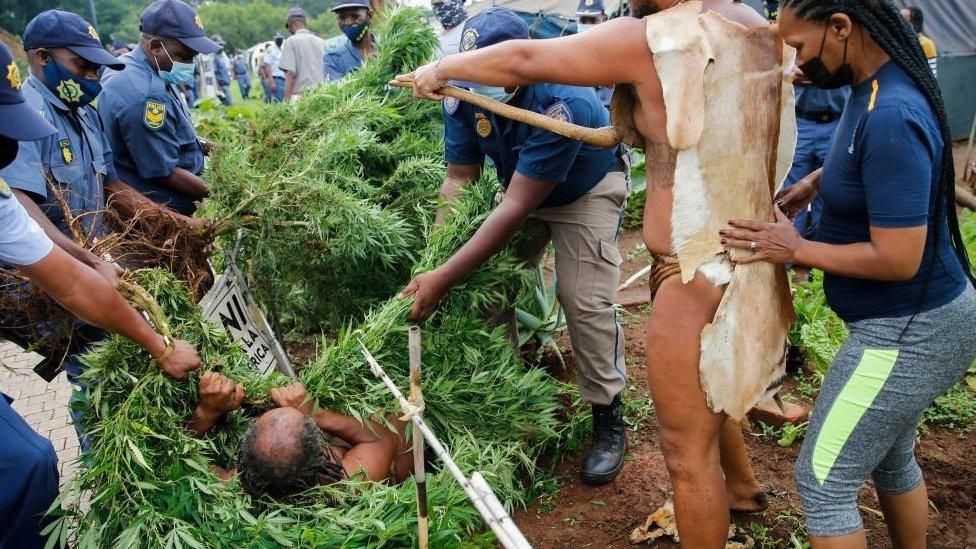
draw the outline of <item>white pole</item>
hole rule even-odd
[[[362,352],[374,375],[381,379],[400,404],[405,414],[422,433],[426,441],[435,453],[443,462],[454,478],[461,486],[500,542],[507,549],[531,549],[531,545],[525,539],[500,503],[494,509],[487,500],[490,497],[498,501],[489,485],[485,482],[482,490],[477,489],[458,467],[448,452],[423,420],[421,416],[417,415],[417,410],[404,396],[364,345],[360,342]]]

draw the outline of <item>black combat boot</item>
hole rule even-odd
[[[626,426],[623,420],[621,398],[619,393],[609,405],[592,405],[592,409],[594,430],[592,447],[586,456],[580,471],[581,477],[584,483],[594,485],[601,485],[611,482],[621,470],[625,453],[627,449]]]

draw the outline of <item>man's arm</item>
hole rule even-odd
[[[151,179],[149,180],[172,191],[189,197],[194,200],[200,200],[209,196],[209,187],[206,181],[184,168],[176,167],[170,175]]]
[[[43,213],[38,205],[23,191],[19,189],[12,189],[15,195],[30,217],[35,220],[57,247],[66,252],[76,260],[93,269],[114,287],[118,286],[118,276],[121,269],[108,263],[91,252],[81,247],[54,225],[52,221]]]
[[[160,358],[167,351],[167,344],[134,308],[125,301],[115,288],[93,270],[55,246],[47,256],[32,265],[16,267],[23,273],[39,288],[72,313],[91,324],[123,336],[139,344],[154,358]],[[165,373],[177,379],[185,378],[187,372],[199,367],[199,359],[195,350],[185,341],[176,341],[173,352],[161,366]]]
[[[448,163],[447,167],[445,180],[440,189],[439,196],[448,208],[451,203],[456,202],[460,195],[462,187],[476,180],[481,176],[482,164],[467,164],[461,165]],[[444,212],[443,208],[439,208],[436,213],[435,218],[435,224],[439,226],[443,223],[443,218]]]
[[[532,211],[536,209],[555,188],[555,184],[528,178],[516,171],[501,203],[492,212],[468,242],[463,245],[449,260],[435,270],[423,273],[414,278],[401,293],[402,297],[416,294],[410,314],[411,321],[420,321],[429,317],[436,309],[439,302],[454,285],[496,253],[509,241]]]
[[[286,71],[285,81],[284,98],[286,101],[290,99],[294,93],[295,79],[295,75],[294,71]]]
[[[245,389],[243,384],[235,383],[229,378],[218,373],[210,371],[203,374],[200,378],[198,390],[199,399],[189,427],[195,438],[203,438],[208,431],[226,414],[239,408],[243,402],[245,395]]]
[[[436,63],[440,85],[449,80],[475,81],[487,85],[508,87],[543,82],[585,86],[608,86],[621,83],[637,84],[643,81],[652,66],[652,60],[645,33],[645,22],[639,19],[623,17],[606,22],[585,33],[545,40],[511,40],[487,47],[447,56],[410,74],[398,76],[398,80],[409,81],[423,77],[433,78]],[[430,86],[435,89],[441,86]]]

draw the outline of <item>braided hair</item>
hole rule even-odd
[[[952,143],[945,106],[940,89],[920,44],[917,35],[889,0],[782,0],[781,9],[790,9],[800,20],[825,21],[834,13],[844,13],[866,30],[874,41],[909,77],[924,95],[937,118],[943,143],[940,171],[936,189],[933,214],[935,227],[934,238],[935,247],[931,257],[924,299],[930,277],[939,253],[938,244],[942,236],[943,225],[940,220],[946,216],[951,246],[971,283],[976,283],[961,233],[955,205],[955,175],[952,154]]]

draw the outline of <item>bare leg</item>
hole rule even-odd
[[[810,539],[812,549],[867,549],[866,537],[864,530],[843,536],[825,537],[816,537],[812,536]]]
[[[762,487],[758,482],[751,466],[747,450],[740,426],[730,418],[727,418],[722,428],[720,439],[720,455],[722,467],[725,475],[725,482],[728,502],[730,509],[734,512],[759,512],[765,510],[767,506],[765,495]]]
[[[928,505],[927,490],[924,482],[910,492],[897,495],[877,493],[894,549],[922,549],[926,547],[926,541]]]
[[[699,371],[701,330],[713,317],[723,292],[700,276],[684,285],[677,276],[664,281],[657,295],[651,315],[647,323],[648,377],[660,427],[660,443],[673,485],[676,521],[683,546],[706,549],[724,547],[730,520],[724,476],[721,465],[719,440],[727,415],[713,413],[707,406],[705,394],[701,387]]]

